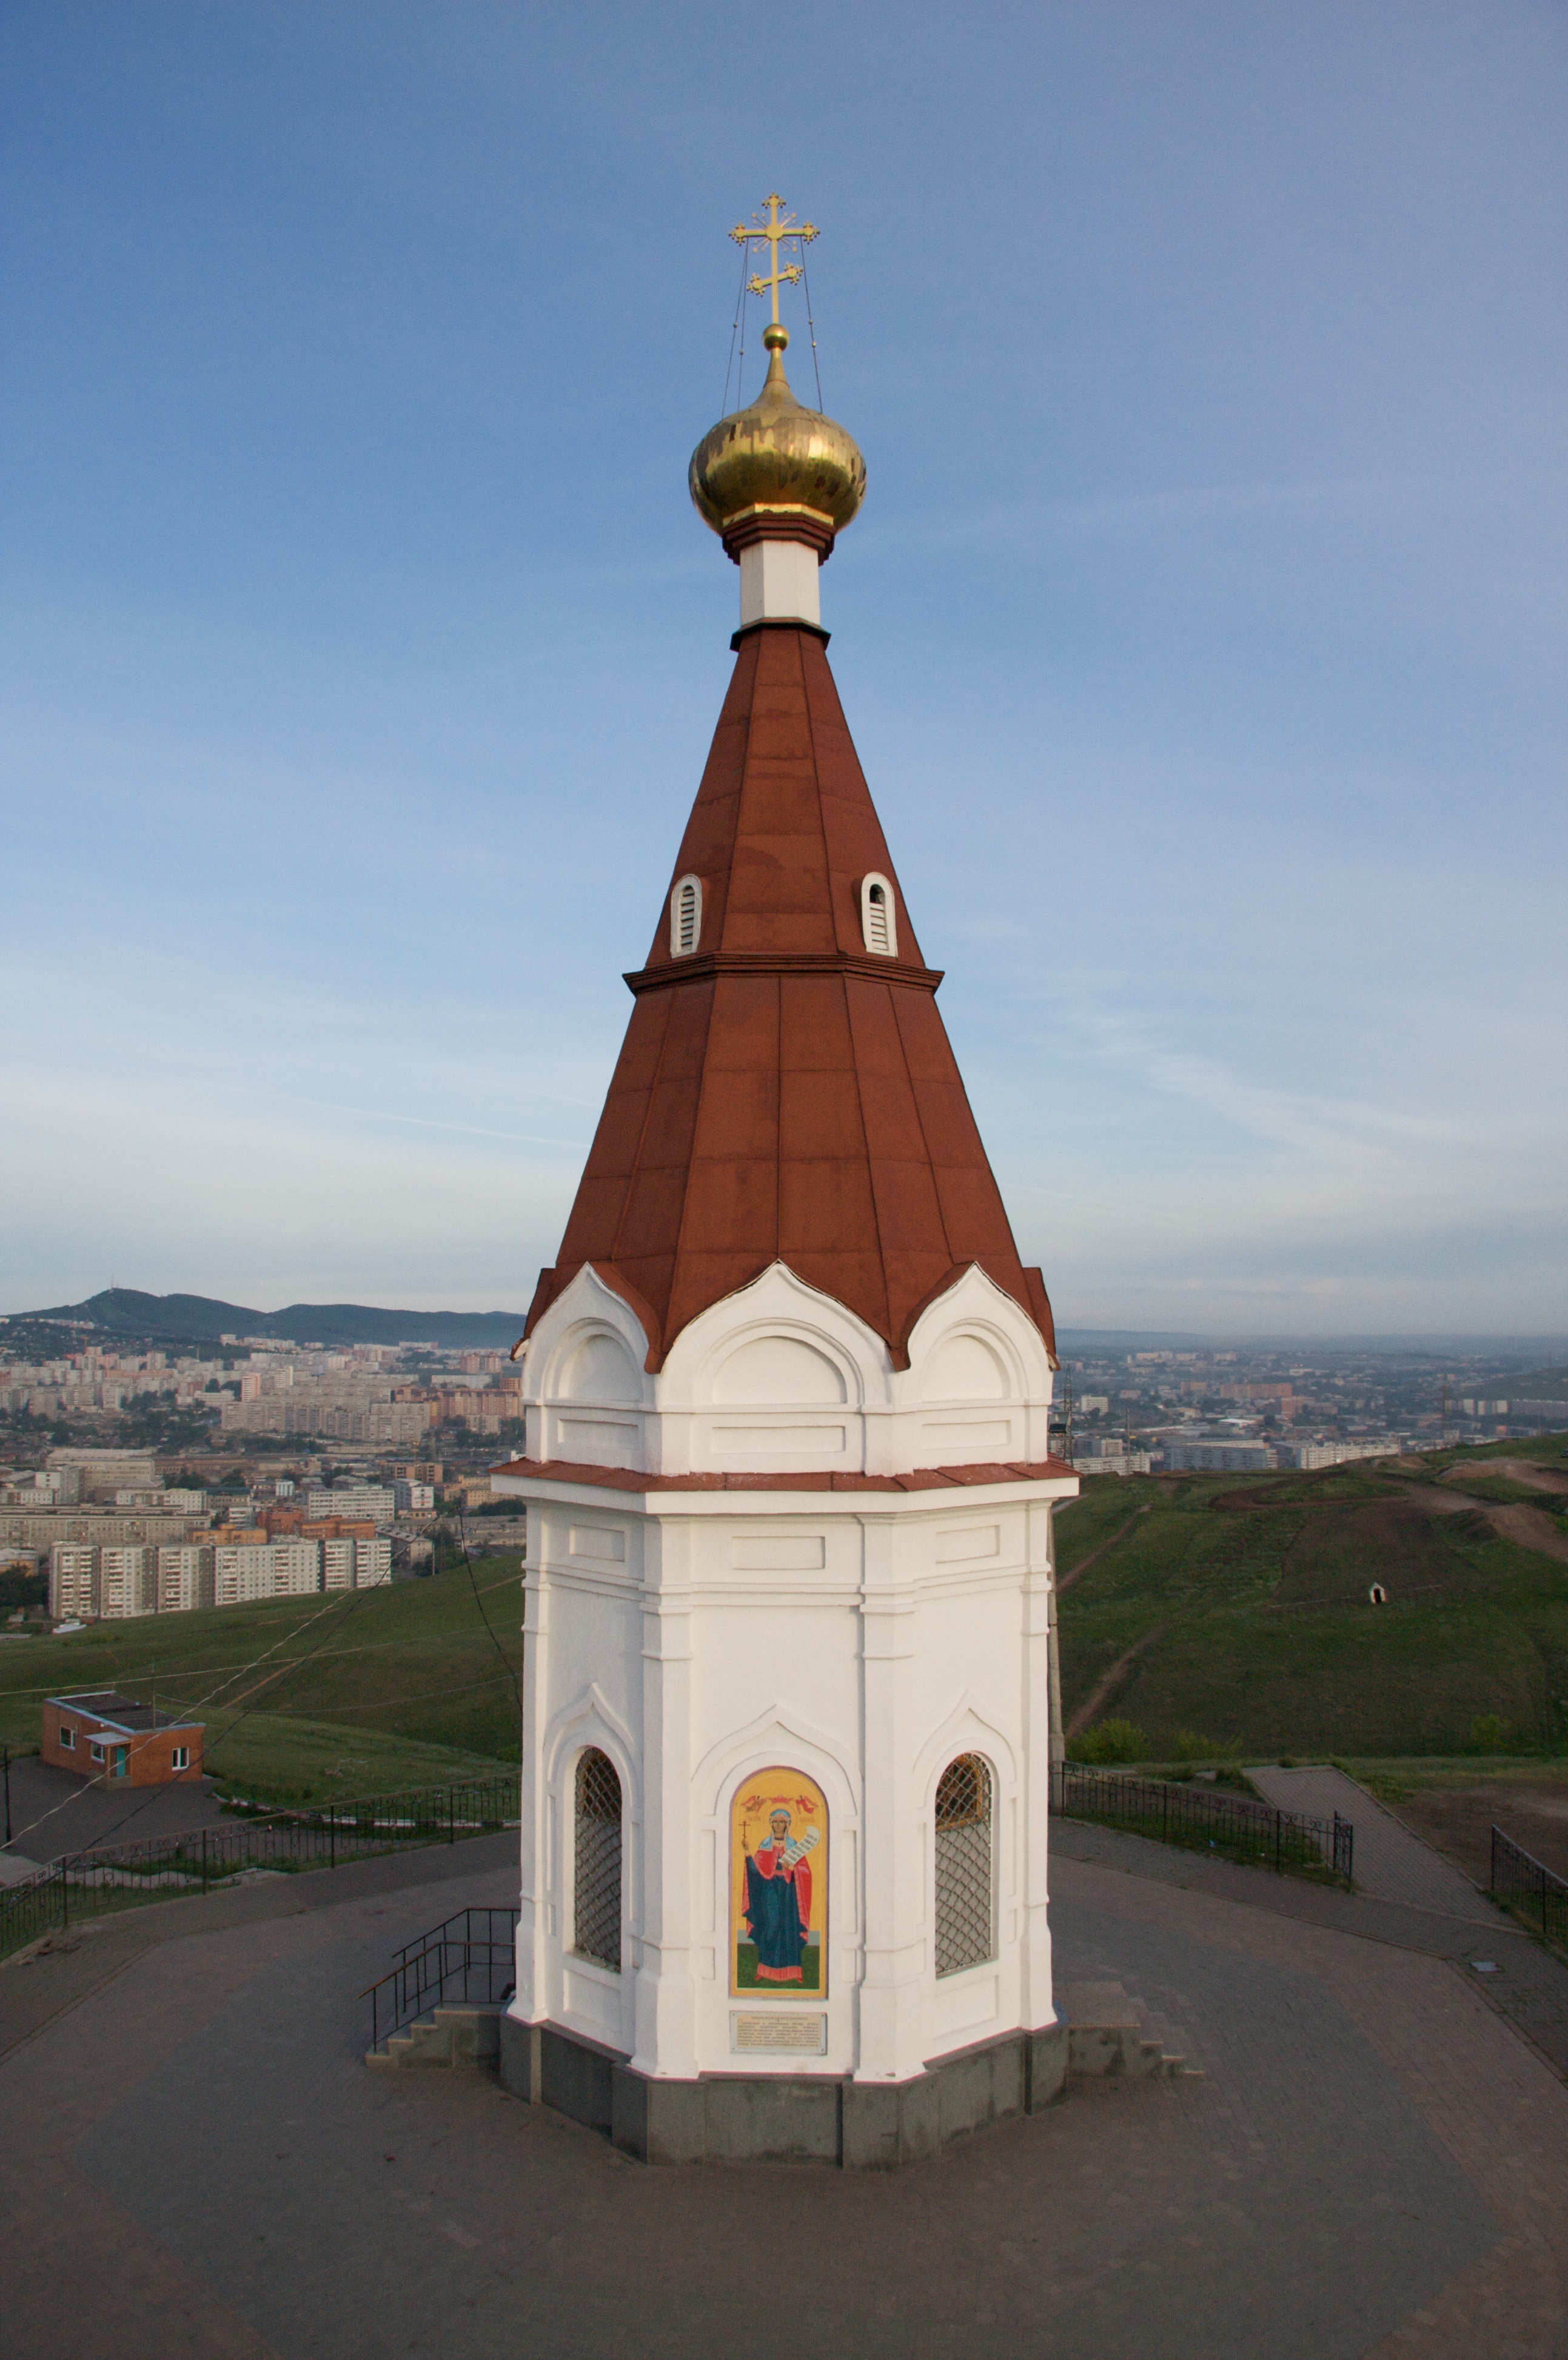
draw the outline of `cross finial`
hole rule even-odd
[[[804,275],[800,262],[779,265],[780,244],[793,239],[801,246],[819,235],[816,227],[809,223],[796,224],[787,213],[779,218],[785,201],[778,192],[771,192],[763,202],[768,210],[768,220],[754,213],[751,226],[738,223],[728,235],[746,250],[755,242],[766,242],[770,250],[770,270],[766,276],[755,275],[746,281],[749,291],[758,294],[770,292],[772,325],[779,324],[779,290],[780,284],[799,282]]]

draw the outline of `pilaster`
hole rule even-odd
[[[902,2081],[920,2070],[924,2030],[923,1980],[929,1965],[917,1818],[909,1790],[914,1733],[912,1723],[917,1601],[896,1517],[862,1517],[861,1641],[863,1748],[864,1972],[859,1999],[856,2081]]]
[[[632,1966],[635,1972],[633,2068],[647,2076],[679,2076],[697,2071],[695,1998],[691,1972],[693,1930],[691,1528],[684,1520],[648,1517],[643,1526],[641,1627],[642,1765],[641,1842],[628,1846],[633,1881]]]
[[[550,1698],[548,1577],[544,1570],[539,1516],[530,1515],[525,1560],[522,1717],[524,1738],[520,1795],[520,1901],[517,1941],[515,2015],[529,2022],[547,2013],[550,1871],[548,1812],[540,1741]]]

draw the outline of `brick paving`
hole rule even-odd
[[[1117,1979],[1206,2079],[1083,2085],[1050,2114],[976,2137],[929,2166],[885,2178],[776,2167],[645,2170],[561,2118],[508,2099],[482,2074],[367,2074],[359,1991],[398,1941],[459,1907],[509,1898],[516,1877],[505,1838],[141,1911],[67,1951],[0,1971],[7,2248],[5,2348],[52,2349],[67,2311],[72,2344],[108,2344],[124,2360],[375,2360],[403,2354],[466,2360],[505,2353],[766,2360],[813,2344],[880,2360],[965,2360],[1013,2353],[1101,2360],[1561,2360],[1568,2315],[1568,2089],[1490,2006],[1458,1954],[1431,1947],[1434,1916],[1188,1857],[1189,1885],[1127,1871],[1160,1848],[1126,1838],[1117,1862],[1055,1856],[1053,1924],[1062,1980]],[[1352,1915],[1334,1923],[1258,1904],[1290,1887]],[[1424,1930],[1425,1950],[1387,1939],[1388,1928]]]
[[[1345,1773],[1328,1766],[1296,1767],[1248,1766],[1247,1775],[1272,1807],[1326,1820],[1336,1812],[1355,1825],[1355,1880],[1358,1889],[1373,1898],[1491,1924],[1497,1916],[1493,1907],[1467,1878]]]
[[[1143,1881],[1167,1885],[1300,1922],[1452,1961],[1484,1999],[1542,2053],[1559,2074],[1568,2080],[1568,1968],[1523,1928],[1488,1902],[1486,1918],[1449,1918],[1430,1909],[1375,1900],[1258,1867],[1243,1866],[1112,1830],[1069,1821],[1052,1822],[1055,1855],[1114,1868]],[[1489,1961],[1495,1972],[1482,1978],[1475,1970],[1476,1961]]]

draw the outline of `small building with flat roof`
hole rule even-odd
[[[41,1752],[43,1761],[87,1778],[138,1786],[197,1781],[201,1777],[204,1725],[110,1690],[74,1693],[45,1700]]]

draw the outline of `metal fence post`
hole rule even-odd
[[[201,1832],[201,1884],[203,1894],[207,1892],[209,1881],[209,1853],[208,1832],[204,1828]]]
[[[329,1839],[330,1866],[335,1870],[335,1847],[336,1818],[334,1812],[329,1815]]]
[[[455,1843],[455,1791],[449,1788],[448,1797],[449,1836],[449,1843]]]
[[[62,1857],[60,1863],[61,1898],[61,1923],[62,1928],[69,1926],[69,1887],[66,1858]]]
[[[1274,1863],[1278,1874],[1281,1868],[1283,1813],[1276,1808],[1275,1817],[1275,1857]]]

